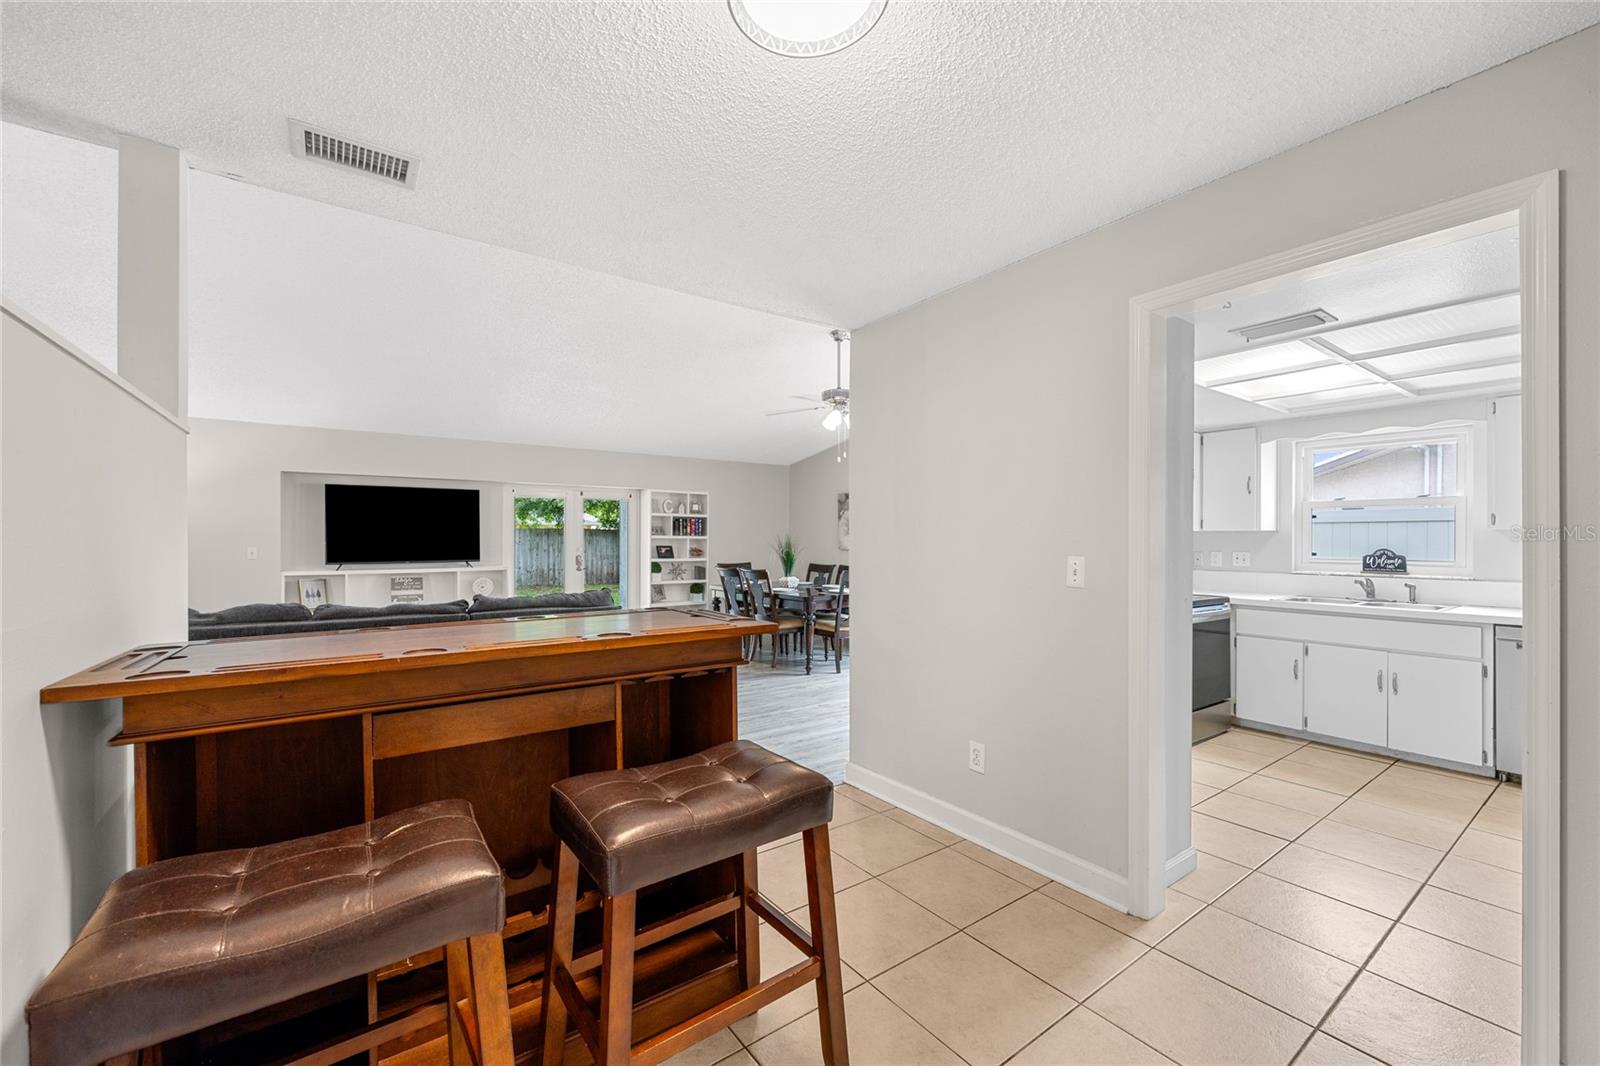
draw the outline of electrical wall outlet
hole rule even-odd
[[[258,558],[258,548],[254,546],[247,546],[245,550],[245,556],[247,560],[254,560]]]
[[[986,774],[985,745],[976,741],[969,741],[968,769],[979,774]]]
[[[1211,551],[1209,558],[1209,564],[1211,568],[1221,568],[1224,564],[1224,553],[1220,551]]]
[[[1080,556],[1068,556],[1067,561],[1067,587],[1081,588],[1085,587],[1085,558]]]
[[[1204,553],[1197,551],[1193,553],[1193,563],[1194,567],[1199,568],[1204,566]]]
[[[1232,565],[1235,567],[1251,567],[1251,553],[1247,552],[1234,552],[1232,555]]]

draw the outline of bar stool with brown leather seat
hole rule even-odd
[[[141,1050],[444,946],[450,1003],[435,1004],[330,1041],[295,1062],[332,1063],[427,1025],[447,1024],[451,1065],[509,1066],[513,1061],[501,931],[505,908],[503,876],[464,800],[428,803],[353,827],[262,847],[183,856],[137,868],[114,882],[73,944],[35,993],[27,1008],[32,1066],[135,1065]]]
[[[816,983],[823,1058],[827,1066],[849,1066],[827,825],[832,813],[832,785],[826,778],[748,741],[733,741],[688,757],[644,767],[579,775],[552,785],[551,822],[558,844],[543,997],[543,1064],[559,1066],[564,1057],[568,1014],[599,1066],[659,1063],[807,983]],[[728,914],[733,914],[744,991],[638,1044],[632,1040],[634,950]],[[645,887],[737,855],[741,861],[734,898],[714,900],[679,916],[635,930],[636,892]],[[810,920],[809,933],[758,893],[755,876],[757,847],[800,831],[803,835]],[[579,865],[596,883],[603,901],[602,948],[575,966],[573,952]],[[755,962],[760,918],[803,952],[804,960],[761,983]],[[600,967],[598,1012],[591,1009],[575,982],[596,965]]]

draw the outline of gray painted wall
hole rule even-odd
[[[0,455],[0,788],[0,939],[4,946],[0,980],[0,1062],[24,1063],[27,1056],[22,1004],[67,947],[110,881],[131,864],[131,762],[127,749],[105,746],[121,722],[120,701],[41,707],[38,689],[139,643],[184,639],[186,590],[185,436],[182,430],[97,372],[5,314],[3,321],[0,403],[3,407]]]
[[[1114,872],[1127,873],[1127,733],[1124,683],[1128,667],[1126,406],[1129,299],[1134,296],[1439,202],[1553,169],[1563,171],[1563,483],[1567,523],[1600,522],[1600,362],[1596,312],[1600,114],[1596,105],[1600,30],[1590,29],[1073,240],[855,332],[853,487],[855,495],[852,758],[855,765]],[[1600,784],[1600,543],[1565,544],[1564,960],[1565,1054],[1569,1062],[1600,1062]],[[962,655],[949,656],[951,607],[943,584],[925,580],[951,566],[942,530],[949,494],[974,485],[999,496],[1034,499],[1029,522],[1013,528],[1013,551],[1037,568],[1038,580],[997,592],[983,624],[961,627]],[[1086,555],[1088,588],[1063,589],[1062,556]],[[987,742],[987,775],[969,773],[964,764],[968,739]],[[993,383],[993,403],[970,404],[974,377]],[[967,424],[951,429],[951,410],[963,411]]]
[[[189,460],[190,606],[210,610],[237,603],[282,599],[281,570],[305,567],[304,553],[285,562],[282,513],[283,472],[297,472],[549,485],[706,490],[711,496],[713,562],[737,557],[773,567],[776,563],[770,546],[789,521],[789,467],[778,465],[743,463],[227,421],[197,419],[192,421]],[[255,560],[245,558],[248,546],[259,550]]]
[[[805,565],[813,562],[829,564],[848,563],[850,552],[838,548],[838,532],[836,519],[838,494],[850,490],[848,456],[842,462],[836,461],[835,447],[826,450],[790,466],[789,529],[800,549],[797,570],[803,576]]]

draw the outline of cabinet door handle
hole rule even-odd
[[[1393,694],[1398,695],[1398,673],[1391,673],[1391,689]]]
[[[1252,494],[1253,476],[1247,475],[1246,491],[1247,495]]]
[[[1298,658],[1293,661],[1293,675],[1294,679],[1298,680],[1300,676],[1300,664]]]
[[[1383,677],[1384,671],[1380,668],[1377,672],[1377,689],[1380,693],[1383,691],[1384,687]]]

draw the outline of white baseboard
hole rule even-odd
[[[1196,870],[1197,864],[1197,853],[1195,848],[1191,846],[1173,858],[1168,860],[1165,867],[1166,878],[1165,884],[1169,886]]]
[[[1068,886],[1115,909],[1126,911],[1129,897],[1127,879],[1086,860],[851,762],[846,766],[845,781],[851,785],[974,842],[1021,865]]]

